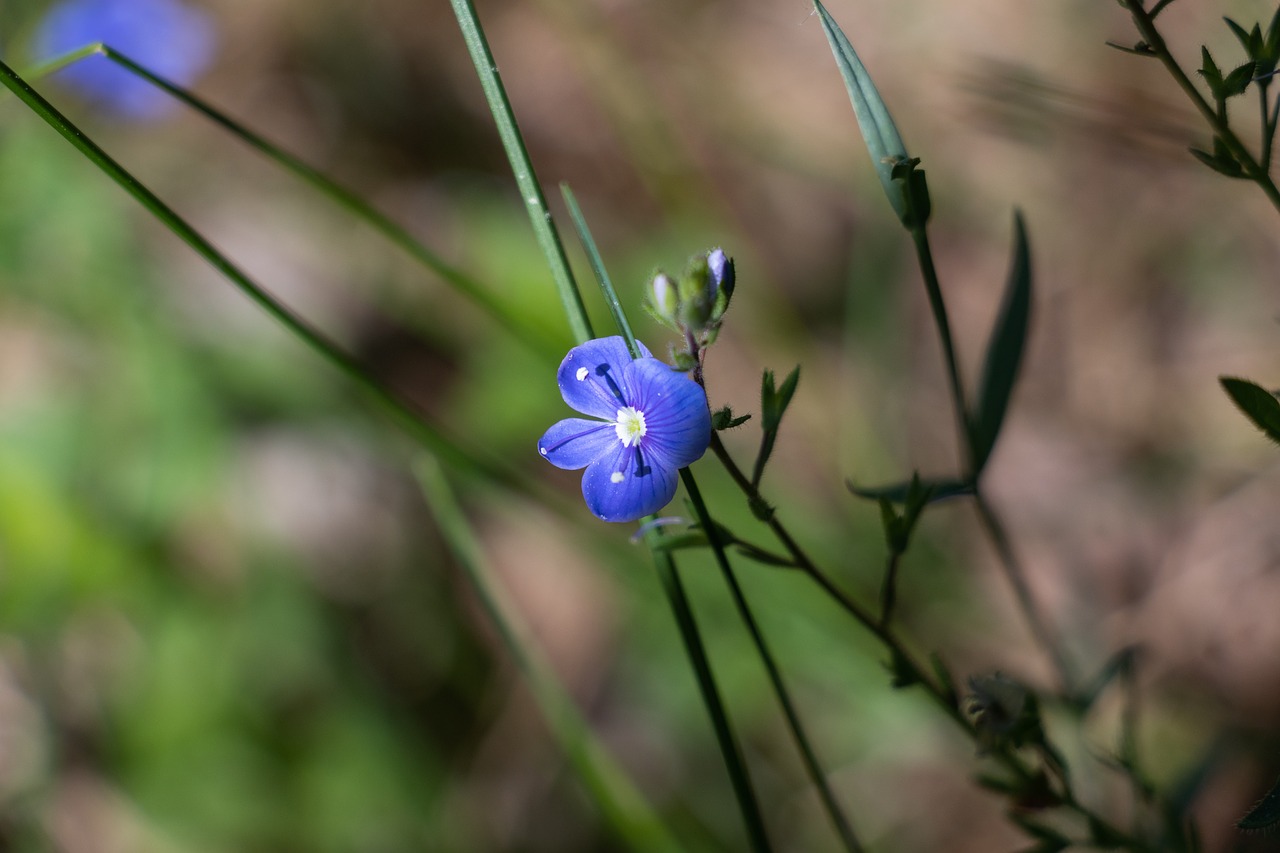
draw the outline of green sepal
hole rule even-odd
[[[738,417],[734,417],[731,407],[726,406],[712,413],[712,428],[717,431],[722,431],[735,428],[743,424],[753,416],[749,413]]]
[[[774,374],[769,370],[765,370],[762,375],[761,392],[761,407],[762,441],[753,470],[752,483],[758,486],[763,475],[766,464],[771,456],[782,419],[794,395],[798,382],[800,369],[798,365],[787,377],[779,387],[775,387]]]
[[[1257,66],[1256,61],[1249,61],[1236,68],[1227,75],[1222,84],[1223,97],[1228,98],[1244,94],[1255,75]]]
[[[691,371],[697,367],[698,361],[696,357],[686,351],[675,351],[672,354],[673,365],[679,370],[685,372]]]
[[[1032,278],[1030,258],[1024,224],[1020,213],[1014,213],[1014,250],[1008,281],[1001,306],[987,350],[977,401],[969,428],[969,436],[972,464],[972,477],[976,480],[987,462],[997,440],[1022,360],[1029,323],[1032,295]]]
[[[1209,52],[1207,47],[1202,46],[1202,66],[1198,72],[1205,80],[1211,92],[1217,100],[1222,100],[1221,92],[1223,84],[1223,77],[1221,71]]]
[[[767,432],[775,432],[779,429],[782,418],[794,395],[798,382],[800,367],[796,366],[779,387],[775,387],[775,379],[772,371],[766,369],[762,375],[761,406],[762,429]]]
[[[1219,380],[1223,388],[1235,404],[1257,428],[1263,432],[1273,442],[1280,443],[1280,403],[1275,394],[1248,380],[1222,376]]]
[[[875,169],[890,203],[901,221],[906,223],[910,209],[906,185],[893,179],[893,166],[910,160],[897,128],[870,76],[846,36],[819,0],[813,1],[846,87],[864,141]]]

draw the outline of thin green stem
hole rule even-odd
[[[776,661],[771,652],[730,563],[717,526],[713,521],[692,473],[686,468],[680,472],[688,496],[730,591],[739,614],[746,626],[770,680],[806,769],[817,790],[830,819],[845,848],[852,853],[865,850],[836,799],[805,731]]]
[[[744,820],[751,849],[757,853],[768,853],[771,849],[760,810],[741,749],[734,734],[712,672],[689,601],[672,556],[664,551],[652,550],[659,577],[671,605],[715,732]]]
[[[514,337],[545,357],[558,356],[561,344],[541,327],[532,325],[477,281],[446,262],[401,226],[355,193],[306,163],[302,159],[259,135],[191,92],[158,75],[106,44],[96,43],[40,64],[23,76],[29,80],[47,75],[89,56],[99,54],[140,78],[162,90],[238,138],[252,149],[281,166],[356,218],[363,221],[390,242],[474,303]]]
[[[522,625],[517,609],[510,604],[497,584],[470,523],[466,519],[441,468],[433,458],[423,456],[413,465],[418,482],[442,533],[484,611],[529,688],[562,751],[620,840],[634,851],[677,850],[679,846],[602,744],[597,740],[553,670],[539,654],[528,630]]]
[[[896,669],[910,683],[919,684],[933,702],[979,747],[984,746],[978,730],[959,705],[956,697],[918,661],[888,624],[884,624],[869,610],[835,584],[830,578],[802,549],[775,514],[770,514],[766,522],[799,568],[829,597],[878,640],[892,656]],[[1064,793],[1064,807],[1098,824],[1121,843],[1123,849],[1156,852],[1140,838],[1126,833],[1077,800],[1068,788]],[[719,440],[718,436],[713,435],[711,448],[752,506],[766,506],[764,499],[745,476]],[[1035,774],[1010,749],[1002,747],[990,753],[991,757],[1024,782],[1033,779]]]
[[[574,337],[580,341],[595,337],[559,235],[522,137],[493,56],[471,0],[450,0],[465,42],[483,89],[539,245],[547,260]]]
[[[1272,155],[1272,149],[1276,127],[1272,121],[1270,113],[1269,90],[1268,80],[1262,80],[1256,84],[1259,95],[1259,102],[1262,127],[1262,145],[1260,157],[1260,165],[1263,170],[1269,172]]]
[[[1026,620],[1036,642],[1055,667],[1062,690],[1069,695],[1073,689],[1074,677],[1069,663],[1035,602],[1026,578],[1026,574],[1013,549],[1008,536],[999,518],[980,490],[975,487],[973,497],[980,518],[996,550],[1007,581],[1014,592],[1018,605]]]
[[[968,411],[949,321],[925,226],[921,225],[909,229],[911,234],[923,280],[946,363],[947,376],[957,423],[965,471],[971,471],[974,463]]]
[[[881,611],[880,622],[887,628],[891,621],[896,602],[897,577],[901,559],[901,553],[892,549],[887,558],[885,573],[881,593]]]
[[[183,219],[83,133],[9,67],[0,61],[0,82],[101,171],[141,204],[144,208],[267,313],[374,398],[422,445],[448,463],[473,472],[527,495],[538,493],[527,478],[504,465],[467,448],[428,421],[398,394],[371,377],[358,361],[254,282]]]
[[[1247,177],[1259,186],[1275,208],[1280,212],[1280,190],[1261,163],[1255,159],[1231,128],[1225,116],[1220,114],[1203,96],[1175,59],[1157,28],[1152,13],[1144,9],[1141,0],[1120,0],[1123,6],[1129,11],[1135,26],[1148,46],[1209,125],[1215,135],[1240,164]]]

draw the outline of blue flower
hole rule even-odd
[[[35,44],[38,55],[49,59],[96,42],[105,43],[159,76],[179,86],[188,86],[203,72],[212,58],[214,42],[209,15],[175,0],[65,0],[51,8],[36,31]],[[61,70],[58,77],[88,99],[128,118],[147,119],[159,117],[172,102],[172,97],[103,56],[93,54]]]
[[[537,443],[541,456],[562,469],[586,468],[581,485],[590,512],[607,522],[628,522],[656,512],[670,502],[676,490],[678,470],[701,458],[710,443],[711,425],[705,390],[686,375],[653,357],[641,344],[642,357],[633,361],[621,336],[592,340],[571,349],[558,370],[557,379],[563,399],[572,409],[600,420],[568,418],[552,426]]]

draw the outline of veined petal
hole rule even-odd
[[[612,421],[619,409],[625,407],[630,394],[623,377],[623,368],[633,361],[625,342],[619,335],[588,341],[570,350],[557,371],[557,379],[563,398],[568,405],[581,413]],[[644,358],[652,355],[643,344],[637,344]]]
[[[547,430],[538,443],[539,453],[555,466],[564,469],[576,469],[585,467],[612,450],[613,445],[621,447],[614,424],[578,418],[568,418],[560,421]]]
[[[643,449],[633,446],[625,447],[617,441],[615,451],[610,451],[590,464],[585,471],[582,484],[583,495],[590,511],[602,520],[609,522],[623,522],[632,521],[656,512],[670,502],[676,491],[677,473],[675,469],[652,463]]]
[[[624,372],[624,378],[632,393],[632,405],[644,414],[646,431],[640,445],[649,455],[653,465],[676,469],[687,466],[701,457],[709,446],[711,435],[711,423],[705,391],[685,373],[676,370],[655,358],[634,361]]]

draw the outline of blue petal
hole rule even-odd
[[[635,360],[624,372],[623,378],[630,389],[632,405],[644,414],[646,430],[640,444],[654,467],[682,468],[701,458],[709,445],[711,434],[711,422],[705,390],[687,375],[656,359]]]
[[[551,427],[538,442],[539,453],[555,466],[564,469],[576,469],[585,467],[611,450],[613,445],[622,446],[612,423],[576,418],[563,419]]]
[[[618,409],[631,404],[626,401],[631,396],[623,378],[623,370],[632,360],[625,342],[619,335],[589,341],[570,350],[558,370],[557,379],[563,398],[568,405],[581,413],[611,421],[615,420]],[[644,357],[651,357],[651,353],[640,343],[639,348]]]
[[[625,447],[618,441],[612,450],[589,465],[584,473],[582,488],[585,501],[591,512],[606,522],[628,522],[656,512],[670,502],[676,491],[677,473],[675,469],[657,464],[641,448]]]

